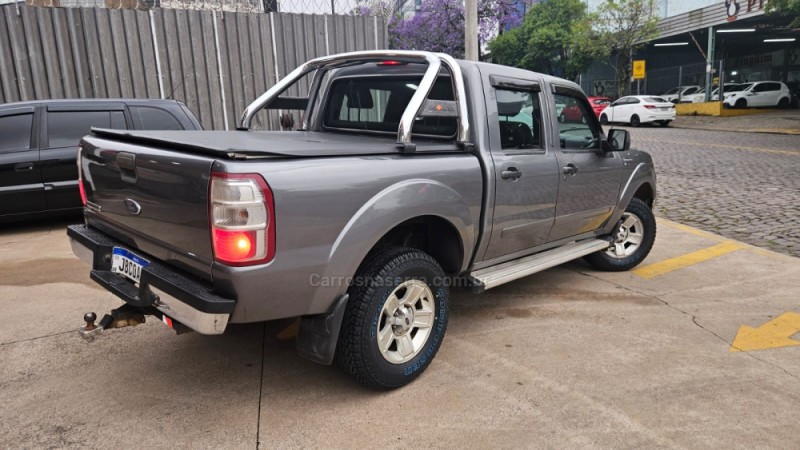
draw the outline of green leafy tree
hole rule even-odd
[[[525,16],[521,26],[510,30],[500,35],[488,44],[493,60],[497,63],[554,75],[573,80],[590,66],[591,62],[606,53],[606,49],[597,44],[597,33],[592,27],[592,18],[587,11],[586,4],[581,0],[549,0],[533,5]]]
[[[631,74],[633,57],[636,50],[658,36],[657,24],[659,20],[655,12],[655,0],[608,0],[600,5],[594,27],[599,33],[599,43],[607,48],[614,56],[614,67],[617,77],[618,95],[621,96],[625,94]]]
[[[766,4],[767,13],[776,13],[783,14],[790,17],[795,17],[789,26],[794,27],[800,27],[800,0],[769,0]]]

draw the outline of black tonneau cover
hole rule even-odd
[[[396,154],[401,152],[394,139],[389,137],[354,134],[300,131],[141,131],[100,129],[92,128],[92,133],[97,136],[123,142],[144,145],[232,159],[269,158],[304,158],[312,157]],[[457,151],[458,149],[453,143],[431,142],[421,142],[418,151]]]

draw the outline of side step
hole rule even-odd
[[[591,239],[576,242],[540,253],[475,271],[470,273],[468,277],[473,284],[473,289],[480,292],[506,283],[553,267],[595,252],[609,248],[609,241],[602,239]]]

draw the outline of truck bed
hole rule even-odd
[[[228,159],[285,158],[306,158],[332,156],[351,156],[396,154],[400,152],[394,137],[384,136],[375,136],[351,133],[341,133],[298,131],[139,131],[100,129],[93,128],[92,132],[96,136],[130,144],[138,144]],[[420,141],[419,151],[432,152],[460,151],[454,144],[432,141]]]

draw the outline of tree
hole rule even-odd
[[[800,27],[800,0],[769,0],[766,4],[767,13],[777,13],[786,15],[794,18],[790,25],[792,27]]]
[[[624,95],[631,75],[633,56],[636,50],[658,36],[657,24],[659,19],[655,13],[655,0],[607,0],[598,8],[598,16],[594,26],[600,33],[598,42],[615,55],[615,63],[613,67],[617,76],[618,96]]]
[[[408,19],[397,15],[389,22],[390,47],[397,49],[422,50],[446,53],[459,58],[464,57],[464,9],[463,0],[427,0],[422,3],[421,9]],[[521,19],[516,0],[479,0],[478,5],[479,29],[479,41],[484,42],[500,30],[518,25]]]
[[[592,16],[588,14],[586,4],[581,0],[551,0],[533,5],[524,18],[522,26],[501,34],[489,44],[493,59],[496,63],[523,68],[574,80],[598,57],[604,57],[607,53],[605,48],[596,44],[598,34],[591,28]]]

